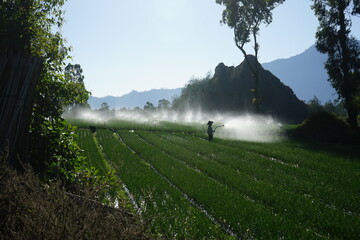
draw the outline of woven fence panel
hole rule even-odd
[[[10,165],[15,166],[17,161],[20,160],[26,162],[28,148],[27,144],[29,125],[32,108],[32,100],[37,82],[40,77],[42,69],[42,61],[40,58],[32,57],[25,57],[19,54],[15,55],[4,55],[0,56],[0,140],[0,153],[8,155],[7,158]]]

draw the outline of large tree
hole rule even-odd
[[[162,99],[158,101],[158,108],[162,110],[166,110],[170,108],[170,104],[171,105],[169,101],[165,99]]]
[[[144,110],[154,110],[155,109],[154,105],[150,102],[147,101],[145,105],[144,106]]]
[[[316,35],[316,47],[319,51],[328,55],[328,60],[324,63],[327,70],[330,82],[337,92],[340,98],[344,100],[348,115],[348,123],[354,128],[358,128],[357,117],[359,110],[356,105],[355,99],[359,93],[359,87],[360,81],[359,77],[360,65],[360,48],[359,41],[354,38],[351,34],[351,16],[360,14],[360,5],[359,0],[313,0],[312,8],[319,21],[319,26]]]
[[[227,24],[229,27],[234,29],[234,38],[236,46],[238,47],[243,54],[252,73],[255,81],[253,91],[254,95],[253,102],[255,106],[256,112],[260,113],[260,101],[258,89],[259,79],[259,68],[258,58],[259,44],[257,38],[259,34],[261,24],[269,25],[272,21],[272,10],[286,0],[216,0],[216,3],[223,5],[226,7],[223,12],[222,18],[221,22]],[[245,49],[245,44],[251,42],[251,38],[254,43],[253,48],[255,57],[253,63]]]
[[[65,68],[64,76],[67,83],[68,93],[72,96],[83,96],[83,97],[82,97],[78,99],[72,99],[75,101],[70,105],[73,107],[75,106],[80,107],[85,105],[86,99],[87,99],[86,96],[89,96],[91,93],[85,89],[83,71],[80,65],[81,64],[71,64],[69,62]],[[84,93],[85,95],[85,100],[84,97]]]

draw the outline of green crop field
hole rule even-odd
[[[134,208],[141,216],[155,235],[173,239],[353,239],[360,239],[360,150],[355,145],[321,144],[307,143],[283,138],[275,142],[265,143],[230,140],[216,138],[213,142],[206,141],[203,126],[179,125],[172,123],[159,123],[155,125],[138,124],[134,122],[116,121],[97,125],[98,129],[94,134],[85,128],[90,123],[82,122],[74,122],[78,127],[79,142],[89,163],[103,172],[110,168],[115,170]]]

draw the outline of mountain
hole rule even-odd
[[[244,60],[241,64],[235,67],[229,67],[221,63],[215,68],[215,72],[213,77],[191,82],[184,89],[181,96],[172,105],[179,110],[185,110],[190,106],[193,108],[200,108],[205,111],[243,113],[254,112],[254,107],[253,100],[254,96],[252,90],[254,87],[254,78],[247,62]],[[269,71],[264,69],[256,60],[254,56],[248,55],[249,61],[252,65],[259,64],[259,76],[260,80],[258,86],[259,98],[256,100],[260,101],[260,112],[266,115],[270,115],[281,121],[295,123],[301,122],[307,115],[307,108],[306,104],[298,99],[290,87],[285,85],[275,76]]]
[[[329,100],[333,100],[337,98],[337,95],[335,91],[327,80],[328,76],[324,67],[324,63],[327,57],[316,50],[315,45],[313,45],[302,53],[298,55],[288,58],[275,60],[271,62],[261,64],[264,69],[269,71],[279,79],[287,86],[289,86],[300,100],[308,101],[315,96],[323,103]],[[109,96],[105,97],[90,97],[88,102],[93,109],[99,109],[102,103],[106,102],[112,108],[119,109],[124,107],[129,108],[140,107],[142,108],[148,100],[156,106],[160,99],[166,99],[171,102],[174,96],[180,96],[181,92],[181,88],[176,89],[155,89],[143,92],[133,91],[120,97]]]
[[[95,97],[91,96],[88,101],[88,103],[92,109],[97,109],[101,108],[101,104],[105,102],[109,105],[111,109],[119,109],[124,107],[129,109],[137,107],[143,108],[146,102],[150,102],[157,106],[159,100],[165,99],[171,102],[174,97],[181,95],[181,88],[177,88],[175,89],[154,89],[147,91],[139,92],[137,91],[133,91],[129,93],[119,97],[110,96],[102,97]]]
[[[327,56],[318,52],[315,47],[315,44],[302,53],[298,55],[285,59],[280,59],[267,63],[262,64],[263,67],[271,72],[277,77],[286,85],[290,87],[295,93],[299,99],[307,101],[311,99],[315,96],[323,103],[329,100],[333,100],[337,98],[337,95],[334,89],[327,80],[328,76],[324,66]]]

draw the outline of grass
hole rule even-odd
[[[115,122],[108,126],[113,130],[100,129],[95,135],[83,133],[84,143],[95,136],[95,140],[101,145],[109,163],[118,171],[118,176],[128,189],[128,194],[132,196],[134,206],[148,222],[153,233],[167,238],[186,239],[217,239],[232,238],[231,233],[240,238],[271,239],[358,239],[360,235],[360,165],[358,148],[353,145],[325,144],[315,147],[310,143],[285,139],[279,142],[267,143],[258,143],[230,140],[216,139],[212,142],[207,141],[199,126],[181,126],[171,123],[160,123],[156,127],[126,122]],[[91,156],[97,153],[87,153]]]
[[[321,223],[316,225],[302,212],[321,212],[324,218],[337,218],[341,222],[351,221],[351,218],[344,217],[343,210],[335,209],[322,201],[318,201],[299,191],[293,191],[298,187],[311,184],[308,182],[303,182],[307,179],[294,179],[290,176],[276,174],[272,169],[276,168],[301,170],[297,165],[285,165],[278,161],[270,161],[261,155],[253,154],[251,159],[247,159],[247,161],[239,161],[239,159],[229,157],[223,154],[220,158],[216,152],[224,152],[224,149],[214,151],[210,151],[208,155],[203,154],[194,161],[189,156],[194,155],[201,149],[200,144],[207,145],[209,143],[200,140],[198,144],[193,138],[188,144],[184,144],[184,149],[179,148],[170,154],[178,155],[177,157],[190,162],[197,168],[207,173],[211,176],[223,182],[228,186],[244,194],[254,200],[262,203],[266,206],[274,210],[275,214],[285,214],[294,221],[301,221],[303,225],[310,229],[315,229],[320,232],[328,226],[321,226]],[[232,152],[239,152],[235,156],[247,156],[236,148]],[[308,192],[318,191],[319,187],[312,183],[313,188]],[[339,236],[342,232],[351,231],[346,229],[346,223],[343,229],[339,229]],[[338,192],[333,192],[331,197],[337,197]],[[181,139],[178,139],[174,144],[181,143]],[[153,137],[150,142],[158,142]],[[230,153],[232,149],[227,149],[226,153]],[[164,144],[158,144],[158,147],[165,146]],[[279,177],[276,179],[271,179],[275,176]],[[343,196],[345,193],[343,192],[339,195]],[[224,164],[220,167],[219,163]],[[167,146],[166,149],[172,149]],[[189,151],[191,148],[194,152]],[[354,203],[359,204],[355,200]]]
[[[119,166],[117,169],[119,176],[131,193],[135,205],[138,211],[147,219],[153,233],[161,237],[187,239],[191,238],[198,239],[206,238],[207,239],[222,239],[231,238],[217,226],[213,224],[209,218],[197,209],[193,207],[181,193],[160,175],[151,168],[151,165],[133,152],[121,141],[119,136],[107,130],[98,130],[97,135],[98,140],[104,147],[104,151],[108,157],[112,164]]]
[[[78,143],[82,150],[83,150],[82,155],[87,158],[87,163],[91,166],[95,167],[99,172],[99,174],[103,175],[107,174],[105,173],[110,170],[108,164],[102,155],[100,150],[98,146],[97,140],[94,135],[89,130],[83,129],[78,129],[77,131],[78,139]]]

